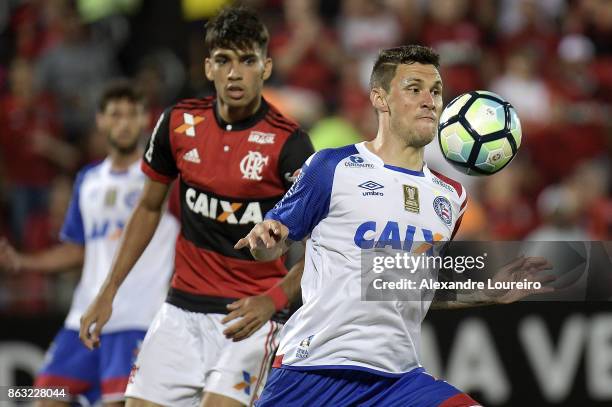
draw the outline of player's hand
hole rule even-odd
[[[538,282],[542,284],[541,289],[530,289],[488,290],[484,293],[496,303],[506,304],[518,301],[530,295],[548,293],[554,291],[553,287],[544,285],[556,280],[556,277],[552,275],[544,275],[543,271],[552,269],[552,265],[544,257],[529,257],[521,256],[516,259],[501,269],[492,278],[492,283],[501,282],[522,282],[526,280],[528,282]]]
[[[247,247],[249,247],[252,252],[256,250],[275,248],[279,242],[284,242],[287,238],[289,232],[288,228],[281,223],[275,220],[265,220],[257,224],[256,224],[250,232],[243,238],[238,241],[234,247],[236,249],[241,249]]]
[[[20,255],[8,242],[6,238],[0,238],[0,270],[4,270],[12,272],[18,272],[21,268],[21,259]]]
[[[80,320],[80,330],[79,335],[80,339],[87,348],[91,350],[100,346],[100,340],[101,330],[108,321],[112,313],[112,299],[105,296],[98,296],[82,316]]]
[[[268,295],[260,295],[243,298],[227,306],[230,312],[221,322],[225,324],[237,320],[222,332],[228,339],[232,339],[235,342],[248,338],[253,333],[263,326],[275,314],[275,306],[273,301]]]

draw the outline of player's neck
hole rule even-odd
[[[389,131],[384,131],[380,128],[376,138],[370,142],[366,142],[366,147],[372,152],[381,158],[385,164],[399,167],[415,171],[422,171],[424,163],[424,147],[418,147],[408,146],[401,138],[394,135]]]
[[[122,153],[114,149],[110,153],[109,155],[111,163],[111,170],[118,172],[123,172],[129,169],[131,165],[140,160],[142,153],[141,149],[137,147],[133,152],[129,153]]]
[[[217,100],[217,108],[219,116],[227,123],[236,123],[247,119],[252,116],[257,112],[261,105],[261,97],[256,97],[251,103],[246,106],[237,108],[229,106],[225,103],[219,98]]]

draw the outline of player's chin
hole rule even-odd
[[[252,99],[253,98],[246,94],[243,94],[237,97],[235,96],[230,96],[228,95],[224,98],[226,103],[228,107],[235,108],[239,108],[247,106],[251,103]]]
[[[114,144],[114,146],[120,153],[125,154],[130,154],[134,152],[138,147],[138,141],[137,139],[129,142],[119,142]]]
[[[424,147],[433,141],[436,135],[436,129],[428,129],[422,128],[416,135],[413,139],[412,145],[416,147]]]

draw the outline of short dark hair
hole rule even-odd
[[[206,24],[205,48],[208,55],[216,48],[221,48],[247,50],[257,46],[266,55],[269,38],[269,34],[267,29],[263,23],[255,13],[242,5],[241,7],[229,7],[224,9]]]
[[[116,100],[126,99],[135,104],[142,104],[144,107],[144,96],[134,88],[128,80],[118,80],[108,84],[104,89],[98,105],[99,112],[104,112],[109,103]]]
[[[398,64],[408,64],[417,63],[434,65],[437,68],[439,68],[439,54],[429,47],[418,45],[406,45],[398,47],[382,50],[378,56],[373,67],[370,79],[370,89],[376,87],[380,87],[389,92],[390,83],[395,75]]]

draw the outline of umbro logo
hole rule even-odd
[[[368,192],[363,192],[362,195],[365,196],[382,196],[385,194],[381,192],[375,192],[378,190],[384,188],[384,186],[376,182],[370,180],[358,185],[361,188],[368,190]]]
[[[183,156],[183,160],[195,163],[201,163],[200,159],[199,154],[196,148],[193,148],[193,149],[184,154]]]
[[[369,190],[375,190],[379,189],[384,188],[384,186],[373,181],[367,181],[357,186]]]

